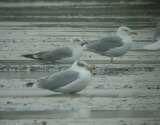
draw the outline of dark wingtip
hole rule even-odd
[[[20,56],[24,57],[29,58],[35,59],[34,58],[33,54],[25,54]]]
[[[30,83],[26,83],[25,86],[27,87],[31,87],[35,84],[32,82],[28,82]]]

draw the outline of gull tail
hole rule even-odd
[[[27,58],[35,59],[38,59],[37,55],[35,54],[23,54],[25,55],[20,55]]]
[[[36,84],[33,82],[28,82],[30,83],[26,83],[25,86],[28,87],[32,87]]]

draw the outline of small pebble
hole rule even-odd
[[[1,84],[0,87],[1,88],[5,87],[5,86]]]
[[[46,121],[42,121],[42,125],[47,125],[47,122]]]
[[[156,89],[160,89],[160,86],[157,86]]]
[[[11,101],[7,101],[6,104],[11,104],[12,102]]]
[[[132,85],[124,85],[124,88],[133,88]]]
[[[147,87],[147,89],[151,89],[151,87]]]
[[[100,89],[104,89],[104,85],[102,84],[95,86],[95,88]]]

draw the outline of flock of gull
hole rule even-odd
[[[58,48],[53,50],[40,52],[32,54],[28,54],[22,55],[24,57],[33,59],[38,60],[44,63],[50,63],[55,64],[64,63],[68,63],[72,64],[70,68],[67,69],[42,78],[37,80],[36,82],[32,83],[31,82],[26,84],[27,87],[36,87],[53,91],[57,92],[68,93],[75,93],[80,91],[84,89],[88,84],[90,82],[95,69],[95,65],[90,65],[85,62],[80,60],[81,54],[82,56],[83,51],[88,51],[96,53],[100,55],[110,57],[111,61],[111,63],[114,61],[113,58],[122,56],[127,53],[130,49],[133,41],[133,36],[137,34],[138,33],[134,32],[132,29],[123,26],[118,28],[116,32],[112,35],[96,40],[89,41],[80,39],[76,39],[72,40],[72,46],[67,46]],[[160,27],[157,27],[155,33],[153,37],[153,44],[147,45],[144,46],[143,49],[148,50],[160,50]]]

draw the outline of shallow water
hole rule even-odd
[[[54,119],[59,118],[68,118],[72,116],[73,111],[66,111],[59,110],[55,111],[0,111],[0,119],[34,119],[49,118],[56,118]]]
[[[70,110],[59,110],[55,111],[0,111],[0,119],[35,119],[48,118],[55,119],[60,118],[64,119],[65,118],[73,118],[77,112]],[[109,110],[95,110],[93,111],[94,110],[90,111],[89,115],[89,117],[87,112],[85,117],[83,113],[83,117],[96,118],[159,118],[160,116],[160,111],[142,110]],[[80,113],[79,115],[81,116]]]
[[[156,110],[157,111],[147,110],[92,110],[90,114],[90,117],[93,118],[125,118],[123,117],[128,118],[159,118],[160,116],[160,111]]]
[[[42,77],[48,75],[52,74],[52,72],[0,72],[0,79],[34,79]]]

